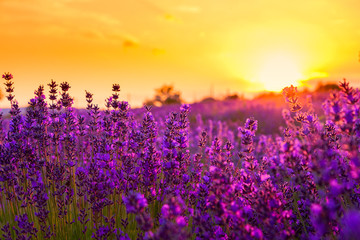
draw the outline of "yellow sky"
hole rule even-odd
[[[345,77],[357,84],[360,78],[359,52],[360,48],[360,24],[359,17],[360,1],[356,0],[329,1],[319,0],[292,1],[286,0],[256,0],[250,1],[230,0],[49,0],[0,0],[0,53],[0,71],[13,73],[15,84],[15,94],[21,105],[25,105],[39,84],[46,84],[52,79],[58,82],[67,81],[72,85],[71,93],[75,98],[76,106],[85,106],[85,89],[94,93],[95,101],[103,106],[105,98],[111,94],[112,83],[119,83],[121,87],[121,97],[137,107],[146,99],[153,97],[154,89],[164,84],[172,84],[183,93],[184,98],[189,101],[207,96],[212,88],[217,95],[236,92],[251,92],[263,90],[279,90],[283,85],[296,84],[298,79],[321,78],[338,81]],[[0,107],[7,107],[8,103],[3,99]]]

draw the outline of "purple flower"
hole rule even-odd
[[[19,229],[15,228],[14,229],[19,239],[23,239],[25,237],[24,239],[32,235],[32,236],[36,236],[38,229],[35,228],[33,222],[29,222],[27,214],[25,214],[21,215],[15,216],[15,221],[17,222],[18,228]]]
[[[354,240],[359,239],[360,235],[360,211],[351,210],[345,214],[341,222],[342,222],[341,235],[341,239],[346,240]]]
[[[127,213],[136,213],[134,214],[142,213],[148,205],[147,201],[144,197],[143,194],[131,191],[128,195],[127,197],[123,196],[123,201],[126,207]]]
[[[245,128],[251,131],[252,132],[256,132],[258,127],[258,121],[251,117],[251,118],[246,119],[245,126]]]
[[[114,233],[115,233],[116,240],[130,240],[129,236],[127,236],[129,235],[125,233],[119,228],[120,229],[115,229]]]
[[[183,184],[187,184],[190,180],[190,178],[188,174],[183,174],[182,178]]]
[[[2,79],[3,78],[6,80],[11,80],[13,77],[13,75],[9,73],[5,73],[2,75]]]
[[[8,223],[4,225],[1,229],[3,233],[2,236],[4,239],[5,240],[12,240],[11,231],[10,232],[10,227],[9,223]]]

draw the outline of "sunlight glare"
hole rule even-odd
[[[260,83],[264,86],[265,90],[270,91],[281,91],[284,87],[292,85],[298,86],[301,80],[305,77],[301,74],[298,66],[292,57],[285,54],[276,54],[274,55],[270,55],[266,58],[261,67],[258,73],[258,79]]]

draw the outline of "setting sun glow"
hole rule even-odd
[[[304,77],[301,73],[297,64],[291,57],[284,54],[280,54],[276,55],[269,55],[260,67],[258,74],[258,78],[259,82],[263,85],[265,90],[272,91],[281,91],[285,87],[291,85],[298,85],[300,80],[304,78]]]
[[[15,89],[20,106],[28,106],[28,99],[33,98],[33,91],[41,84],[46,87],[52,78],[58,82],[68,81],[72,87],[70,93],[75,99],[75,107],[86,107],[84,89],[94,93],[94,102],[104,107],[103,101],[111,94],[111,87],[114,82],[121,85],[121,99],[129,102],[132,107],[141,107],[146,99],[154,94],[154,90],[164,85],[172,85],[182,93],[182,97],[189,103],[208,97],[209,93],[220,99],[230,92],[255,95],[266,90],[277,91],[288,85],[305,86],[309,88],[319,82],[336,82],[344,78],[360,85],[359,57],[360,43],[360,23],[359,18],[360,0],[328,1],[324,0],[308,1],[268,0],[246,1],[225,0],[219,1],[193,0],[106,0],[61,0],[57,1],[39,0],[0,0],[1,17],[0,48],[1,55],[0,64],[2,72],[11,72],[16,80]],[[9,108],[8,102],[3,98],[0,102],[0,108]],[[0,92],[5,92],[4,87],[1,83]]]

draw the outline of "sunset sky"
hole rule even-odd
[[[337,82],[345,77],[355,84],[359,84],[360,74],[359,52],[360,48],[360,0],[306,0],[300,1],[278,0],[256,0],[250,1],[230,0],[0,0],[0,53],[0,72],[11,72],[14,76],[16,98],[23,107],[33,95],[33,91],[40,84],[46,84],[52,79],[58,82],[68,81],[71,85],[70,94],[75,97],[75,107],[85,107],[85,90],[93,92],[96,103],[103,107],[105,98],[111,94],[112,83],[119,83],[121,87],[121,99],[129,101],[133,107],[140,106],[144,100],[154,95],[154,90],[165,84],[173,84],[175,88],[181,91],[185,100],[191,102],[209,95],[212,90],[216,96],[239,92],[253,92],[265,90],[278,90],[290,84],[299,84],[299,80],[318,79]],[[3,99],[0,103],[2,109],[10,105]],[[5,91],[2,83],[1,90]]]

